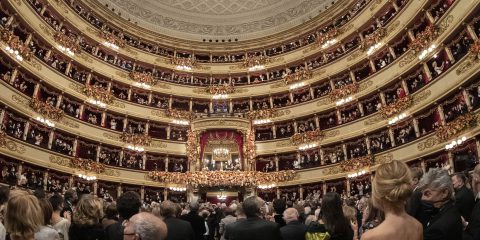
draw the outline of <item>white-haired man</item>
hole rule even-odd
[[[127,221],[125,222],[125,226],[123,234],[124,236],[124,240],[164,240],[167,235],[167,227],[165,223],[157,217],[152,214],[144,212],[142,212],[133,216]]]
[[[305,240],[305,234],[307,229],[305,225],[298,220],[299,216],[299,215],[298,211],[294,208],[287,208],[283,213],[283,217],[286,223],[286,225],[280,228],[281,235],[283,240]]]

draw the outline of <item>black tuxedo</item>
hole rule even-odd
[[[180,217],[180,219],[184,220],[190,223],[195,235],[195,239],[198,240],[202,240],[203,238],[203,234],[206,233],[205,220],[201,217],[198,215],[196,211],[190,211],[189,213]]]
[[[459,239],[462,234],[463,227],[460,214],[455,207],[452,202],[448,202],[437,212],[439,213],[434,214],[427,223],[427,225],[424,229],[424,240],[448,240]]]
[[[475,204],[475,198],[473,192],[464,185],[460,189],[456,190],[455,195],[455,205],[461,215],[466,221],[470,221],[470,216],[472,212],[473,208]]]
[[[281,240],[282,238],[280,232],[279,227],[277,223],[267,221],[257,217],[249,218],[243,221],[239,221],[230,224],[226,226],[225,239],[232,240]]]
[[[426,206],[425,207],[421,200],[422,194],[422,193],[419,189],[415,189],[410,198],[407,202],[406,210],[408,214],[417,219],[423,226],[425,228],[429,219],[431,214],[426,211],[425,212]]]
[[[305,240],[305,235],[307,228],[304,224],[298,221],[294,221],[290,222],[286,225],[280,228],[281,235],[283,239],[284,240]]]
[[[167,238],[164,240],[195,240],[195,235],[192,227],[190,223],[186,221],[176,218],[172,217],[168,217],[164,219],[164,221],[167,226]]]
[[[466,240],[480,240],[480,201],[478,198],[471,214],[470,221],[463,235],[463,239]]]

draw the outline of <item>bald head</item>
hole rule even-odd
[[[298,211],[294,208],[287,208],[283,213],[283,217],[286,223],[288,223],[292,221],[297,221],[299,216],[299,215]]]
[[[131,217],[127,223],[124,230],[124,240],[128,236],[132,236],[132,239],[143,240],[164,240],[167,235],[167,227],[164,222],[157,217],[149,213],[145,212],[141,212]]]

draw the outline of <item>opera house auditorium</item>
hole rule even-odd
[[[80,0],[0,0],[0,240],[378,240],[480,240],[480,0]]]

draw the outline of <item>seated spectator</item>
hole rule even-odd
[[[11,192],[6,208],[4,221],[6,230],[9,234],[10,240],[34,240],[34,233],[39,231],[44,221],[43,216],[43,212],[38,200],[35,196],[23,191],[17,190]]]
[[[373,189],[372,193],[373,205],[385,213],[385,220],[375,228],[362,235],[362,240],[377,239],[403,239],[422,240],[422,226],[417,220],[405,213],[405,204],[412,192],[412,186],[410,172],[406,164],[399,161],[393,161],[389,163],[383,164],[377,169],[373,184]]]
[[[287,208],[283,213],[283,219],[285,220],[286,224],[286,225],[280,228],[281,235],[284,240],[304,240],[305,238],[305,234],[307,229],[305,225],[299,221],[299,215],[298,211],[294,208]]]
[[[461,236],[463,227],[460,213],[457,210],[454,205],[454,191],[452,182],[447,170],[436,168],[432,168],[424,175],[419,184],[419,188],[422,192],[422,202],[428,203],[421,209],[428,215],[427,223],[424,227],[424,240],[439,239],[456,239]]]
[[[132,239],[139,240],[162,240],[166,239],[167,233],[167,227],[165,223],[157,217],[150,213],[143,212],[137,214],[133,216],[126,222],[125,227],[123,232],[124,240],[128,240]]]

